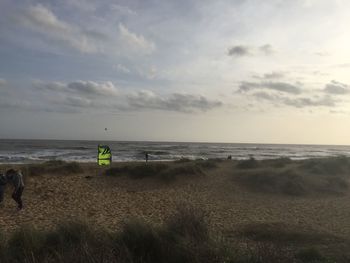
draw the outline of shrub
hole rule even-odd
[[[252,157],[251,157],[247,160],[242,160],[238,161],[237,166],[237,168],[242,169],[250,169],[257,168],[259,164],[257,160],[256,160]]]
[[[24,226],[13,233],[11,237],[8,241],[7,252],[8,256],[22,263],[24,258],[36,258],[40,256],[44,252],[45,246],[45,233],[39,231],[30,226]]]
[[[148,177],[155,176],[159,175],[160,172],[168,168],[168,165],[164,164],[138,164],[133,166],[131,165],[126,165],[118,167],[112,167],[108,169],[105,171],[105,175],[111,176],[126,175],[130,176],[132,178],[143,178]]]
[[[200,241],[208,240],[209,236],[209,232],[204,211],[191,207],[184,205],[180,205],[182,206],[178,206],[176,214],[171,217],[167,223],[167,227],[169,231],[181,236],[188,238],[191,240],[195,240]]]
[[[205,160],[200,160],[196,161],[196,164],[203,168],[208,169],[213,169],[218,167],[218,162],[219,162],[223,161],[219,159],[209,159]]]
[[[194,162],[186,162],[184,163],[179,163],[170,165],[163,163],[159,163],[136,165],[128,165],[113,167],[110,168],[105,171],[105,175],[110,176],[118,176],[125,175],[130,177],[134,179],[139,179],[151,177],[160,179],[165,181],[169,181],[173,180],[177,178],[177,176],[184,175],[184,176],[191,175],[199,175],[203,173],[200,167]]]
[[[303,249],[302,249],[296,254],[296,258],[303,262],[324,262],[325,260],[325,259],[320,252],[320,251],[315,248],[305,248]]]
[[[311,229],[306,229],[296,225],[289,225],[282,223],[277,222],[275,223],[253,223],[244,225],[240,227],[237,231],[238,236],[250,239],[259,242],[270,242],[278,244],[306,244],[308,243],[321,244],[329,242],[331,240],[335,241],[338,239],[331,235],[317,232]]]
[[[151,262],[149,263],[158,262],[164,262],[166,257],[167,245],[160,232],[155,228],[149,225],[142,221],[134,220],[125,224],[121,232],[116,239],[116,250],[115,248],[116,257],[119,258],[129,259],[130,262]]]
[[[67,162],[59,160],[50,160],[52,161],[48,161],[41,164],[34,164],[26,166],[24,170],[25,170],[27,175],[32,176],[36,176],[44,174],[64,174],[81,173],[83,170],[80,164],[76,162]]]
[[[315,174],[323,174],[334,175],[339,174],[350,171],[350,160],[348,157],[342,156],[337,156],[339,157],[318,158],[305,160],[301,162],[300,168],[301,168]]]

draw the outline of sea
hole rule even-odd
[[[149,161],[166,161],[177,160],[183,158],[193,159],[226,158],[231,155],[233,159],[241,160],[252,157],[259,160],[264,159],[273,159],[282,157],[286,157],[296,160],[319,157],[338,156],[350,156],[350,146],[318,145],[273,144],[227,143],[168,142],[104,141],[106,142],[92,141],[62,140],[9,140],[0,140],[0,164],[9,163],[17,164],[24,163],[34,163],[52,160],[74,161],[81,162],[96,162],[98,144],[108,145],[112,152],[112,158],[114,162],[138,161],[144,161],[146,151],[149,155]]]

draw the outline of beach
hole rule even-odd
[[[308,241],[297,244],[291,240],[293,246],[321,246],[325,253],[332,253],[347,245],[350,232],[350,194],[348,190],[348,171],[350,162],[346,157],[340,158],[313,159],[308,161],[292,161],[288,159],[279,159],[267,161],[257,161],[253,159],[245,161],[225,160],[191,161],[186,159],[175,162],[129,163],[116,163],[109,167],[99,167],[93,163],[76,164],[72,167],[63,162],[38,165],[16,165],[16,169],[22,169],[25,175],[26,185],[23,197],[25,209],[16,212],[15,203],[10,198],[8,189],[0,216],[0,230],[10,233],[24,225],[30,225],[37,229],[52,229],[60,222],[70,220],[82,220],[92,227],[116,231],[121,229],[124,222],[130,219],[138,218],[155,225],[160,225],[170,218],[179,206],[188,205],[203,210],[212,233],[218,233],[230,242],[242,242],[248,238],[238,233],[249,227],[260,229],[278,227],[325,236],[327,241]],[[330,183],[329,178],[337,178],[336,183]],[[11,165],[2,165],[1,170],[7,169]],[[318,167],[324,171],[316,175]],[[274,175],[265,179],[266,174]],[[315,182],[308,178],[318,178]],[[334,166],[338,167],[331,173]]]

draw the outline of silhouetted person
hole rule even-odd
[[[14,186],[14,190],[12,194],[12,197],[18,205],[18,209],[21,210],[23,207],[22,199],[21,199],[24,188],[24,184],[23,177],[21,171],[16,171],[12,169],[9,169],[4,175],[0,175],[0,204],[3,200],[5,186],[8,182]]]
[[[148,162],[148,160],[149,156],[147,152],[145,154],[145,161]]]
[[[229,160],[232,160],[232,155],[230,155],[226,158]]]

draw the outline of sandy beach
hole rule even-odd
[[[235,239],[237,230],[247,225],[256,224],[273,224],[280,223],[293,228],[311,230],[315,232],[346,239],[350,234],[350,195],[347,191],[340,193],[319,193],[302,195],[292,195],[277,193],[253,191],[235,180],[235,174],[239,174],[240,170],[237,166],[237,161],[226,161],[215,162],[215,167],[206,168],[202,167],[199,174],[189,175],[184,174],[172,181],[163,181],[156,177],[132,178],[122,173],[120,175],[106,176],[103,172],[108,168],[101,168],[94,164],[81,164],[82,168],[81,172],[70,174],[56,172],[52,174],[45,173],[40,175],[26,176],[26,185],[23,197],[25,208],[21,211],[16,211],[15,204],[9,195],[8,189],[0,216],[0,228],[6,232],[10,232],[23,225],[29,224],[39,229],[51,229],[59,222],[65,220],[83,220],[95,228],[103,227],[113,231],[119,229],[124,221],[131,218],[141,218],[154,224],[160,224],[170,216],[179,205],[187,204],[204,210],[211,228],[215,232],[219,231],[224,237]],[[133,166],[139,166],[141,163],[114,163],[112,167]],[[164,163],[169,167],[185,165],[177,162]],[[1,166],[3,171],[7,166]],[[186,165],[192,165],[189,161]],[[150,163],[146,165],[155,165]]]

